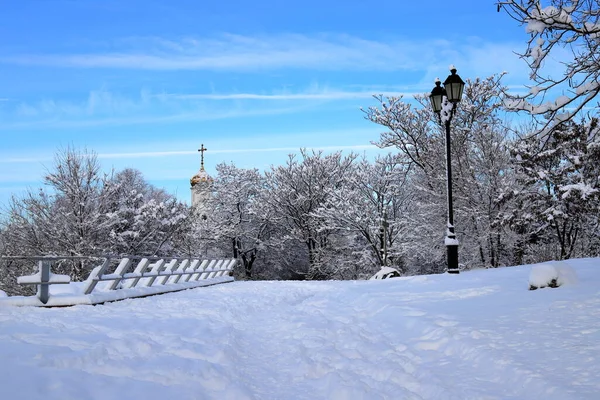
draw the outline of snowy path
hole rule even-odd
[[[159,399],[539,399],[598,399],[600,384],[600,261],[596,259],[571,261],[581,279],[579,285],[527,292],[528,267],[469,272],[458,276],[441,275],[372,282],[242,282],[93,307],[86,306],[58,309],[0,308],[0,399],[109,399],[132,398]]]

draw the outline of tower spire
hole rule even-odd
[[[201,144],[201,148],[197,150],[199,151],[197,152],[201,152],[201,170],[204,171],[204,152],[208,150],[209,149],[205,148],[203,144]]]

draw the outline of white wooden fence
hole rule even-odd
[[[237,259],[204,260],[197,258],[141,258],[127,257],[123,258],[103,257],[102,263],[94,268],[84,282],[72,282],[69,276],[52,273],[52,264],[66,260],[78,259],[80,257],[10,257],[16,259],[25,259],[38,262],[38,270],[36,274],[18,277],[17,282],[22,285],[37,285],[37,292],[35,296],[12,296],[0,298],[0,305],[68,306],[80,304],[96,304],[125,299],[152,295],[229,282],[235,279],[230,276]],[[57,289],[55,285],[64,286]]]

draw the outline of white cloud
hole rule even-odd
[[[26,117],[51,117],[55,119],[63,117],[80,117],[103,116],[126,115],[141,111],[149,105],[150,99],[146,91],[141,91],[138,97],[127,97],[114,93],[108,91],[104,89],[90,91],[86,99],[78,102],[60,100],[48,99],[33,103],[26,103],[22,102],[17,104],[15,109],[17,116]]]
[[[55,99],[47,99],[36,102],[5,102],[1,109],[3,119],[0,130],[32,128],[42,126],[52,129],[212,120],[253,116],[297,113],[329,102],[368,99],[374,94],[411,97],[415,94],[430,92],[435,76],[444,77],[449,63],[456,64],[463,79],[483,77],[505,70],[511,72],[503,80],[505,84],[516,85],[526,82],[526,65],[512,53],[520,44],[485,42],[474,37],[451,43],[446,40],[381,39],[369,40],[353,36],[334,34],[311,35],[285,34],[266,36],[247,36],[223,34],[210,38],[185,38],[177,41],[160,38],[130,38],[114,43],[115,53],[94,52],[75,54],[41,54],[0,57],[0,61],[20,64],[80,68],[110,68],[168,70],[186,69],[252,71],[263,74],[274,69],[310,69],[352,71],[364,71],[360,80],[367,80],[379,71],[409,71],[412,82],[408,83],[400,72],[396,81],[403,86],[381,85],[353,85],[349,82],[337,87],[313,85],[294,91],[270,87],[255,92],[234,90],[187,93],[141,91],[137,94],[122,95],[102,88],[91,92],[79,101]],[[214,102],[232,101],[227,108]]]
[[[265,100],[269,101],[276,100],[334,100],[357,99],[371,98],[375,94],[382,94],[386,96],[412,96],[420,92],[409,92],[383,91],[378,89],[374,89],[370,91],[341,91],[337,90],[329,91],[325,91],[318,93],[292,93],[270,94],[244,93],[239,93],[219,94],[215,93],[199,94],[162,94],[157,96],[165,98],[180,99],[220,100]]]
[[[96,126],[107,126],[213,120],[267,115],[292,114],[316,107],[328,102],[371,98],[373,94],[382,94],[390,96],[404,95],[410,97],[417,92],[386,91],[377,86],[370,90],[364,87],[358,90],[352,90],[324,87],[314,84],[305,89],[297,92],[278,90],[267,93],[184,93],[177,94],[163,93],[153,93],[148,90],[141,90],[138,95],[128,96],[110,92],[104,89],[92,91],[81,101],[71,101],[47,99],[37,102],[27,102],[15,103],[11,110],[3,109],[4,121],[0,126],[0,130],[32,128],[42,126],[49,128],[78,128]],[[214,101],[236,101],[232,105],[224,108]]]
[[[49,157],[7,157],[5,156],[0,158],[0,164],[15,164],[36,163],[50,161],[53,159]]]
[[[105,126],[116,126],[154,124],[163,124],[177,122],[203,121],[284,114],[291,114],[315,106],[314,102],[309,104],[305,103],[300,105],[288,106],[276,105],[272,107],[261,107],[245,108],[241,107],[224,109],[216,107],[210,107],[199,105],[195,107],[183,104],[177,109],[161,109],[156,106],[149,106],[131,114],[121,113],[117,115],[91,115],[71,113],[67,114],[49,114],[44,107],[38,108],[33,107],[29,112],[37,117],[36,119],[22,118],[26,115],[19,115],[17,120],[0,124],[0,131],[20,129],[29,129],[42,127],[46,129],[66,129]],[[69,109],[67,104],[63,110]]]
[[[197,155],[198,151],[183,150],[178,151],[155,151],[133,152],[98,153],[97,156],[100,159],[130,159],[153,158],[167,157],[187,155]],[[222,155],[229,154],[249,154],[279,152],[297,152],[300,147],[267,147],[263,148],[249,148],[227,149],[211,149],[210,154],[218,154]],[[309,150],[337,151],[342,150],[360,151],[365,150],[378,150],[379,148],[374,145],[362,145],[317,146],[304,146]],[[5,164],[37,164],[53,160],[45,155],[40,157],[19,157],[9,158],[5,157],[0,159],[0,163]],[[6,179],[0,179],[1,182]]]
[[[119,153],[102,153],[98,154],[98,158],[105,159],[132,158],[149,158],[164,157],[182,155],[193,155],[197,154],[197,151],[160,151],[156,152],[141,152]],[[234,154],[247,153],[252,154],[270,152],[296,152],[300,149],[297,147],[273,147],[271,148],[255,148],[233,149],[219,149],[210,151],[211,154]],[[363,150],[375,150],[379,147],[372,145],[343,145],[339,146],[321,146],[305,147],[309,150],[338,151],[336,150],[354,150],[358,151]]]
[[[438,65],[440,60],[444,60],[444,66],[451,62],[459,65],[459,61],[480,67],[480,60],[487,66],[505,65],[508,57],[513,57],[514,45],[477,42],[470,38],[453,42],[445,40],[417,40],[410,38],[389,38],[374,40],[340,34],[303,35],[299,34],[283,34],[264,36],[246,36],[230,34],[223,34],[209,38],[186,38],[179,40],[169,40],[155,37],[143,38],[132,38],[115,43],[115,47],[121,49],[113,52],[97,52],[66,54],[27,54],[1,57],[0,62],[27,65],[39,65],[80,68],[107,68],[153,70],[215,70],[260,71],[285,68],[302,69],[369,71],[425,70],[431,66]]]

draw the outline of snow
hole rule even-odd
[[[4,306],[59,306],[82,305],[91,305],[137,297],[141,297],[203,287],[224,283],[234,282],[234,278],[229,276],[223,276],[165,285],[146,286],[151,278],[148,274],[144,274],[144,278],[141,279],[141,284],[131,288],[124,288],[117,290],[107,290],[111,283],[111,281],[101,282],[97,285],[97,290],[87,295],[84,294],[88,282],[77,282],[66,285],[66,289],[61,289],[55,286],[50,286],[50,290],[51,296],[46,304],[41,303],[38,297],[34,296],[12,296],[4,298],[0,298],[0,308]]]
[[[540,92],[542,88],[539,86],[535,86],[530,88],[530,94],[534,96],[535,96]]]
[[[33,284],[41,282],[41,271],[39,271],[35,274],[26,276],[19,277],[17,280],[19,284]],[[66,275],[61,275],[50,272],[48,282],[55,284],[67,284],[71,281],[70,276]]]
[[[374,275],[369,279],[375,280],[373,279],[384,279],[388,278],[388,275],[397,276],[395,275],[396,273],[398,277],[400,274],[398,270],[394,268],[385,266],[382,266],[380,270]]]
[[[555,100],[556,108],[558,108],[562,107],[570,102],[571,102],[571,98],[567,96],[560,96]]]
[[[600,259],[584,259],[550,264],[557,268],[570,266],[580,278],[580,283],[529,292],[527,282],[533,266],[468,271],[459,275],[447,274],[364,281],[290,282],[239,282],[96,306],[77,306],[65,308],[0,307],[0,394],[5,399],[119,399],[128,398],[161,399],[547,399],[597,399],[600,384]]]
[[[557,286],[562,286],[566,284],[574,284],[578,282],[577,275],[574,269],[566,262],[556,263],[558,262],[549,262],[532,266],[529,278],[529,285],[538,288],[546,287],[555,279]]]
[[[577,183],[579,184],[565,185],[561,187],[562,195],[562,199],[566,199],[570,196],[572,192],[576,192],[580,194],[581,198],[585,200],[588,196],[589,197],[598,191],[591,186],[587,184],[583,183]]]
[[[459,240],[455,238],[448,237],[446,236],[444,240],[444,245],[447,246],[458,246],[459,244]]]
[[[529,33],[543,33],[547,26],[546,24],[540,21],[534,20],[529,20],[527,23],[526,28],[526,32]]]

